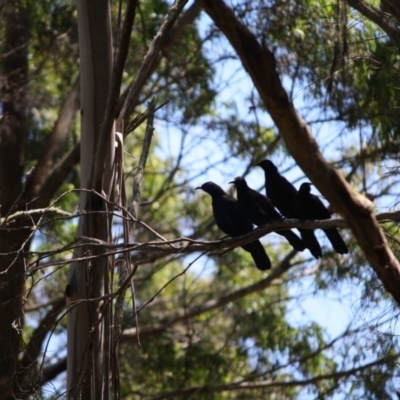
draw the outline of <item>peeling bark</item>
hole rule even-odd
[[[112,62],[112,44],[109,0],[79,0],[77,4],[78,16],[81,92],[81,188],[86,190],[81,191],[80,208],[88,213],[80,217],[77,235],[92,237],[106,243],[111,242],[111,228],[106,201],[89,190],[97,189],[99,193],[110,193],[114,152],[114,130],[111,123],[106,133],[103,125],[111,84]],[[98,257],[91,261],[76,261],[72,263],[69,273],[67,294],[69,303],[77,301],[68,314],[68,346],[67,379],[68,396],[72,399],[109,399],[110,336],[112,328],[110,321],[109,303],[100,300],[109,293],[108,273],[109,269],[109,256],[99,253],[98,249],[89,245],[76,249],[75,257],[90,254]],[[101,172],[99,179],[94,181],[94,176],[99,176],[95,171],[95,163]],[[97,160],[101,152],[101,159]]]

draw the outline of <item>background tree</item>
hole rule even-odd
[[[383,398],[393,397],[398,384],[396,370],[399,347],[396,337],[398,290],[397,225],[398,213],[387,213],[377,218],[374,213],[396,209],[398,194],[398,58],[399,14],[394,1],[383,1],[380,7],[363,1],[332,4],[304,0],[252,2],[195,1],[179,12],[184,2],[145,1],[113,4],[94,2],[113,34],[113,49],[106,29],[102,41],[89,40],[91,26],[102,20],[95,14],[78,22],[92,2],[81,2],[79,11],[70,1],[19,1],[2,4],[2,105],[0,159],[1,216],[0,247],[2,326],[0,398],[53,397],[66,392],[66,340],[69,348],[69,392],[72,397],[94,397],[149,398]],[[208,198],[193,194],[193,189],[210,178],[228,190],[227,183],[238,175],[246,176],[253,187],[261,190],[264,176],[250,167],[262,158],[271,158],[298,188],[300,179],[310,179],[346,220],[350,228],[342,231],[351,252],[345,256],[336,256],[321,235],[324,257],[316,263],[307,252],[296,253],[273,233],[262,238],[273,261],[273,271],[264,275],[256,270],[248,254],[234,248],[279,226],[324,226],[320,223],[285,222],[261,229],[248,237],[216,243],[203,242],[223,237],[214,225]],[[86,111],[98,101],[104,105],[96,109],[92,134],[85,124]],[[334,299],[333,324],[323,318],[320,302],[327,306]],[[124,153],[113,135],[113,119],[124,138]],[[85,103],[91,86],[104,93]],[[154,121],[148,100],[156,96]],[[91,52],[91,43],[99,45],[106,53]],[[290,154],[308,176],[295,167]],[[344,227],[345,222],[336,220],[331,225]],[[102,83],[90,85],[91,76]]]

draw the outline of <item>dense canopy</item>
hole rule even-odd
[[[81,0],[1,0],[0,221],[0,399],[28,398],[165,399],[394,399],[398,388],[400,276],[399,206],[400,108],[400,8],[397,0],[352,0],[332,2],[309,0],[142,0]],[[283,176],[297,189],[306,181],[333,216],[331,220],[313,221],[318,212],[279,216],[256,230],[246,229],[232,239],[219,230],[213,215],[211,197],[194,189],[211,180],[235,198],[235,187],[229,183],[243,176],[250,187],[265,195],[265,173],[255,165],[266,158],[273,161]],[[323,254],[315,259],[308,249],[296,251],[287,240],[289,228],[300,237],[298,228],[309,233],[314,229]],[[260,240],[271,261],[271,270],[258,271],[247,248]],[[322,229],[339,229],[346,251],[335,251]]]

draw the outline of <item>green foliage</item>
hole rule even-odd
[[[171,398],[222,399],[292,399],[309,398],[384,399],[393,394],[392,376],[398,377],[394,357],[400,349],[392,322],[396,320],[389,297],[368,264],[347,228],[341,232],[351,250],[349,255],[337,256],[323,238],[324,258],[312,261],[307,250],[290,259],[290,267],[262,289],[241,296],[240,292],[268,277],[256,269],[250,255],[240,248],[203,254],[171,255],[139,264],[134,280],[139,329],[144,333],[139,347],[135,335],[122,338],[119,348],[119,367],[122,399],[162,398],[172,392]],[[259,100],[248,81],[234,82],[235,58],[221,35],[202,18],[199,23],[188,26],[173,45],[165,50],[141,95],[137,110],[142,111],[146,100],[155,96],[158,103],[169,101],[156,115],[156,127],[142,185],[139,219],[169,241],[186,235],[195,240],[217,240],[224,237],[213,222],[210,198],[193,190],[202,181],[212,180],[225,185],[238,174],[252,172],[251,164],[267,156],[280,161],[287,160],[287,151],[261,107]],[[325,124],[324,133],[317,137],[327,156],[356,189],[372,195],[380,210],[389,208],[388,201],[398,204],[398,171],[385,176],[386,166],[377,163],[384,159],[397,164],[399,128],[399,53],[373,24],[339,3],[311,0],[235,1],[235,11],[252,31],[274,48],[285,85],[291,85],[291,96],[299,108],[318,113],[317,124]],[[29,75],[30,120],[26,140],[25,171],[35,166],[57,118],[60,107],[78,76],[79,63],[75,3],[68,1],[47,0],[38,2],[26,1],[31,10],[32,26],[29,48]],[[37,223],[26,267],[26,322],[23,332],[24,341],[28,343],[34,329],[50,308],[48,304],[64,295],[78,221],[49,213]],[[153,0],[139,3],[121,92],[127,89],[167,11],[169,2]],[[125,139],[124,163],[127,206],[131,203],[133,182],[142,148],[144,129],[143,125]],[[73,167],[53,197],[53,206],[70,213],[77,212],[79,205],[79,167]],[[350,327],[346,327],[341,315],[333,315],[334,323],[323,324],[313,310],[304,310],[316,298],[333,297],[354,312]],[[273,233],[261,239],[275,267],[279,267],[292,248]],[[129,332],[136,327],[131,292],[126,291],[122,326]],[[136,224],[131,242],[144,243],[161,239],[142,225]],[[384,224],[393,252],[400,257],[398,223]],[[79,122],[75,122],[58,158],[66,154],[79,140]],[[118,209],[115,213],[113,234],[116,242],[122,240],[122,224]],[[115,44],[120,33],[116,28],[118,3],[112,3]],[[347,130],[360,128],[360,139],[328,122],[333,119]],[[280,167],[297,186],[299,173],[287,170],[285,161]],[[54,344],[66,333],[63,321],[56,326]],[[234,300],[211,308],[228,294],[235,294]],[[335,324],[343,327],[335,338],[330,331]],[[337,35],[346,14],[348,19],[345,31]],[[296,321],[293,310],[304,313],[304,320]],[[387,357],[382,362],[362,368],[381,357]],[[224,87],[229,87],[228,96],[219,97]],[[118,287],[118,272],[114,270],[114,287]],[[47,353],[45,364],[57,360]],[[261,188],[263,176],[258,173],[256,182]],[[141,253],[136,250],[131,254],[133,262]],[[306,311],[314,317],[307,320]]]

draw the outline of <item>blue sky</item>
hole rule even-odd
[[[299,301],[289,303],[289,320],[294,325],[302,325],[307,322],[314,321],[325,328],[328,337],[332,339],[342,333],[350,325],[354,327],[371,324],[371,334],[373,330],[373,324],[383,320],[389,314],[394,313],[392,304],[388,303],[384,308],[372,309],[363,304],[364,296],[356,282],[350,282],[332,290],[321,291],[314,295],[315,286],[313,276],[301,278],[301,283],[296,282],[290,285],[291,294],[296,297],[301,296]],[[230,59],[217,65],[217,77],[229,78],[229,85],[225,85],[218,90],[217,105],[218,111],[222,117],[226,111],[224,104],[235,101],[237,105],[238,118],[248,119],[252,117],[248,112],[250,105],[248,99],[254,88],[252,83],[238,61]],[[358,131],[344,131],[343,125],[336,123],[312,124],[312,131],[320,146],[321,151],[329,162],[340,158],[344,150],[352,146],[359,149],[360,136]],[[205,131],[202,127],[190,127],[190,135],[202,137],[201,146],[196,147],[193,153],[187,156],[188,160],[194,161],[195,171],[200,171],[212,163],[224,159],[227,149],[223,143],[218,144],[214,133]],[[227,189],[231,186],[227,183],[234,177],[242,174],[246,166],[246,162],[232,159],[227,163],[219,164],[193,180],[193,188],[209,180],[213,181]],[[181,133],[177,130],[160,125],[159,130],[160,147],[158,155],[177,154],[178,150],[177,146]],[[308,109],[309,104],[303,103],[303,94],[307,87],[295,87],[294,104],[306,120],[313,120],[323,116],[324,111],[317,107],[311,110]],[[246,177],[250,186],[258,189],[263,183],[264,177],[261,170],[255,169]],[[308,180],[299,168],[294,168],[285,176],[299,187],[302,182]],[[397,201],[397,196],[389,196],[378,201],[377,211],[391,210]],[[400,331],[396,319],[378,328],[393,335],[399,335]],[[294,163],[290,156],[280,154],[273,159],[283,169]],[[220,47],[213,45],[208,50],[210,56],[217,57],[230,47],[226,41]],[[209,21],[207,17],[203,16],[200,20],[200,30],[206,32]],[[272,122],[267,113],[262,113],[264,126],[272,126]],[[379,176],[374,172],[376,180],[370,189],[372,193],[380,184]],[[311,269],[319,262],[315,260],[304,265],[304,269]],[[201,258],[195,266],[196,271],[202,271],[204,267]],[[382,164],[383,173],[394,164]],[[318,236],[324,244],[328,243],[320,231]],[[284,78],[285,87],[290,88],[290,82]],[[307,116],[300,111],[308,108]],[[317,188],[313,188],[313,193],[318,194]],[[269,236],[263,240],[269,242]]]
[[[335,289],[312,294],[315,290],[313,275],[298,278],[300,282],[290,284],[291,295],[300,299],[288,304],[288,316],[291,323],[298,326],[314,321],[325,328],[329,337],[333,338],[341,334],[351,323],[355,326],[375,321],[377,317],[391,312],[389,304],[386,309],[370,309],[362,305],[363,296],[356,282],[343,285],[339,292]],[[193,189],[208,180],[214,181],[227,190],[230,186],[228,182],[234,177],[242,174],[247,163],[237,159],[232,159],[227,163],[221,162],[227,153],[227,147],[222,141],[218,142],[218,134],[199,126],[190,128],[187,140],[195,145],[193,150],[186,155],[183,161],[183,166],[191,164],[193,176],[215,163],[218,165],[192,180]],[[238,61],[231,59],[217,65],[216,82],[221,76],[225,82],[229,77],[229,85],[223,85],[218,89],[217,107],[222,117],[226,111],[225,104],[236,101],[238,118],[245,119],[253,118],[249,111],[250,104],[247,99],[254,90],[253,84]],[[359,141],[358,132],[348,132],[340,137],[344,127],[337,124],[326,123],[313,125],[312,130],[325,157],[330,161],[340,157],[343,150],[351,144],[358,147]],[[160,144],[157,150],[157,155],[163,158],[176,157],[179,152],[179,148],[182,138],[182,132],[170,126],[157,121],[155,134]],[[247,178],[250,187],[259,188],[263,184],[264,176],[261,170],[253,169]],[[294,168],[285,176],[297,186],[307,179],[299,168]],[[296,87],[294,99],[295,106],[300,110],[307,108],[302,97],[308,87]],[[231,48],[228,43],[222,41],[221,47],[210,46],[208,52],[214,59]],[[213,263],[205,264],[205,258],[201,258],[193,267],[197,273],[209,273]],[[294,163],[288,155],[280,154],[273,159],[283,169]],[[382,211],[391,208],[397,199],[387,198],[385,202],[378,204],[378,210]],[[394,335],[400,335],[399,326],[393,322],[387,324],[386,329]],[[322,112],[321,108],[316,108],[303,117],[311,120],[320,116]],[[207,17],[202,16],[199,25],[201,31],[206,32],[209,22]],[[272,126],[272,122],[267,113],[259,114],[263,116],[262,125]],[[304,265],[304,270],[310,270],[319,262],[314,260]],[[58,340],[50,343],[49,352],[58,351]],[[193,191],[187,194],[189,200],[198,194]],[[278,239],[276,235],[262,239],[267,243],[273,238]],[[318,232],[318,236],[325,245],[326,243],[324,236]],[[284,80],[285,87],[290,88],[290,81]],[[191,257],[187,257],[185,261],[190,262]],[[313,192],[318,193],[314,187]]]

